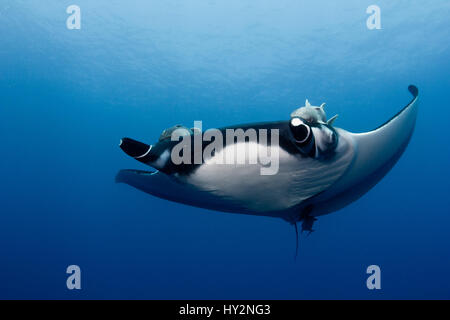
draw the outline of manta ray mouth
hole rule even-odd
[[[147,176],[156,174],[160,171],[157,170],[151,171],[135,169],[124,169],[120,171],[122,172],[123,173],[127,172],[128,173],[133,173],[135,174]],[[118,173],[120,174],[116,175],[116,182],[122,182],[120,176],[121,178],[120,172]]]
[[[160,172],[157,170],[153,171],[149,171],[134,169],[123,169],[118,172],[118,173],[115,178],[115,182],[118,183],[130,183],[130,176],[145,177],[147,177],[152,176]]]

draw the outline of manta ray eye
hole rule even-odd
[[[310,139],[312,134],[310,126],[309,126],[301,119],[297,117],[291,119],[290,123],[290,127],[293,135],[295,139],[298,144],[302,144],[307,143]]]

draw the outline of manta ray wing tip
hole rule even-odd
[[[418,86],[416,86],[412,84],[408,86],[408,89],[413,96],[416,97],[418,96],[419,91],[417,87]]]

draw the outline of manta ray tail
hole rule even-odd
[[[295,259],[296,260],[298,255],[299,239],[298,235],[298,231],[297,222],[294,223],[294,224],[296,236],[296,244]]]

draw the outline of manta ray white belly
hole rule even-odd
[[[192,173],[186,176],[179,176],[180,180],[201,190],[232,201],[250,210],[261,212],[284,210],[294,206],[328,188],[341,177],[351,163],[354,155],[354,148],[351,142],[341,139],[334,155],[331,159],[321,160],[291,154],[278,146],[269,147],[262,145],[253,146],[248,143],[240,143],[226,147],[203,164]],[[272,175],[262,175],[260,169],[264,166],[257,161],[258,152],[249,152],[249,150],[259,150],[256,148],[263,148],[259,154],[279,154],[279,169],[277,173]],[[243,154],[247,152],[245,164],[220,164],[219,159],[225,159],[236,154]]]

